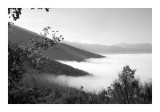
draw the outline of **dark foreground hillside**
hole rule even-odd
[[[36,63],[35,59],[37,59],[39,55],[35,55],[35,58],[27,57],[30,53],[20,47],[20,46],[9,43],[8,50],[8,103],[11,104],[111,104],[148,104],[152,103],[152,83],[150,82],[143,84],[137,79],[134,76],[136,70],[131,70],[129,66],[125,66],[121,74],[119,74],[119,78],[112,83],[111,86],[103,90],[97,94],[95,93],[89,93],[84,91],[82,86],[78,89],[73,88],[66,85],[68,84],[60,84],[53,81],[47,81],[47,77],[54,74],[56,75],[63,74],[68,75],[72,75],[78,74],[75,76],[89,75],[88,73],[60,63],[55,61],[47,60],[41,64],[40,63]]]

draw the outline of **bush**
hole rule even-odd
[[[108,93],[110,97],[111,101],[111,103],[129,104],[142,103],[152,103],[152,83],[145,83],[145,86],[143,86],[139,80],[135,78],[135,71],[137,70],[131,70],[129,66],[125,66],[121,74],[119,74],[119,78],[112,83],[111,87],[108,88]]]

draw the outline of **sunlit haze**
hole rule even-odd
[[[60,35],[61,34],[62,34],[65,40],[68,41],[74,41],[83,43],[100,44],[104,44],[108,45],[122,43],[152,43],[152,9],[150,8],[144,9],[146,8],[133,8],[135,9],[123,8],[120,9],[116,8],[115,9],[109,8],[97,8],[99,9],[93,8],[95,9],[89,8],[78,9],[67,8],[69,9],[64,8],[60,9],[56,8],[55,9],[51,9],[48,13],[43,10],[39,10],[23,9],[22,12],[21,18],[14,23],[17,25],[23,27],[30,30],[38,33],[42,32],[42,29],[47,26],[51,26],[53,30],[58,30]]]

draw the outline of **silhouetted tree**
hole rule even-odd
[[[8,14],[10,19],[12,17],[14,21],[15,21],[20,18],[20,16],[22,13],[22,8],[8,8]],[[37,8],[38,10],[42,10],[43,9],[47,12],[49,12],[49,9],[51,8]],[[34,10],[36,8],[31,8],[31,10]]]
[[[145,84],[144,88],[143,86],[138,79],[136,79],[134,75],[135,75],[136,70],[132,70],[129,66],[125,66],[124,68],[123,66],[123,70],[122,73],[119,74],[119,76],[118,80],[116,80],[112,83],[111,87],[108,88],[108,92],[107,92],[112,100],[111,99],[112,103],[132,104],[135,103],[151,103],[152,99],[152,89],[150,85],[153,85],[151,84]]]

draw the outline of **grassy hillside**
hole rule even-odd
[[[56,51],[55,49],[45,50],[41,49],[38,51],[42,52],[40,53],[51,59],[59,60],[63,60],[78,61],[84,61],[85,59],[92,58],[100,58],[105,57],[97,54],[96,54],[83,50],[79,49],[63,43],[60,43],[56,46],[58,46],[58,48]],[[8,37],[9,41],[13,42],[15,43],[20,42],[20,45],[25,45],[33,38],[37,38],[35,39],[40,40],[41,38],[38,34],[30,31],[26,29],[13,25],[11,26],[11,30],[9,30],[9,35]]]
[[[90,74],[86,72],[78,69],[74,68],[71,66],[64,64],[61,63],[50,59],[45,59],[47,60],[42,63],[38,63],[36,62],[36,58],[39,56],[43,56],[39,54],[32,55],[31,59],[26,56],[26,51],[25,51],[20,47],[10,42],[9,43],[9,53],[12,54],[12,52],[14,56],[17,56],[12,59],[17,59],[23,55],[26,57],[23,57],[23,58],[18,61],[20,61],[24,62],[24,65],[27,71],[25,72],[32,74],[38,73],[41,74],[45,73],[50,74],[59,75],[76,76],[81,76],[88,75]],[[16,52],[14,52],[15,47],[16,48],[19,50]]]
[[[90,74],[89,73],[82,70],[81,70],[74,68],[71,66],[64,64],[61,63],[50,59],[47,59],[46,62],[42,63],[38,64],[40,65],[35,65],[37,66],[33,68],[41,74],[45,73],[49,74],[60,75],[75,76],[75,77],[78,76],[92,75]]]

